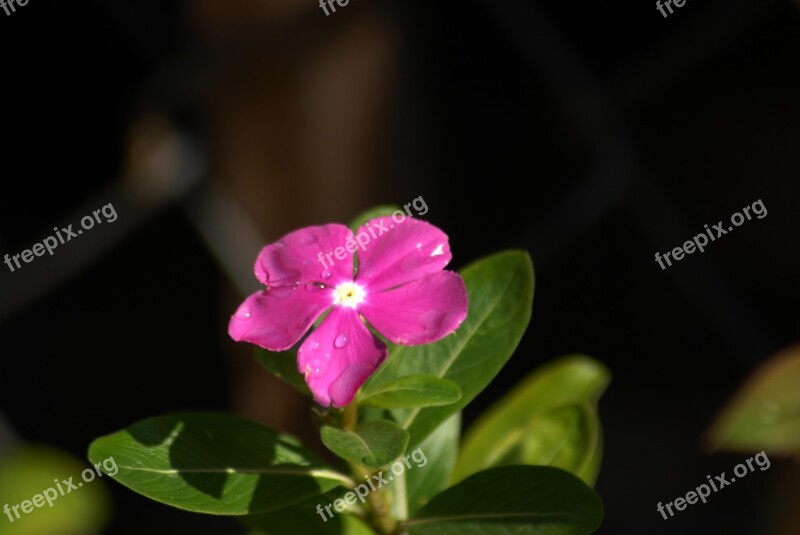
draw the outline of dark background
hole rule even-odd
[[[196,4],[159,1],[30,2],[9,17],[0,10],[0,152],[0,254],[14,254],[111,201],[120,217],[12,274],[0,264],[0,407],[18,436],[28,441],[54,444],[83,458],[90,440],[151,415],[186,409],[234,410],[258,418],[259,390],[242,397],[241,365],[249,357],[226,337],[226,323],[238,300],[230,271],[249,269],[256,250],[240,249],[227,267],[213,244],[215,232],[243,235],[210,215],[221,187],[269,242],[296,226],[345,220],[381,201],[402,204],[422,195],[430,209],[425,217],[450,234],[455,268],[500,248],[526,248],[534,258],[537,278],[532,324],[515,356],[488,389],[464,412],[467,423],[534,367],[562,355],[580,351],[606,363],[615,377],[600,406],[607,446],[598,488],[607,516],[599,533],[794,534],[784,515],[797,498],[797,466],[778,462],[664,522],[655,503],[672,501],[721,471],[730,471],[743,456],[705,452],[700,438],[749,371],[800,335],[798,227],[800,112],[798,67],[800,5],[782,1],[690,1],[665,20],[650,2],[532,2],[528,0],[353,2],[328,18],[310,1],[280,11],[241,1],[230,14],[209,0]],[[322,141],[309,149],[295,124],[318,107],[280,100],[296,87],[285,80],[314,79],[315,59],[342,36],[363,28],[392,43],[379,88],[381,113],[359,115],[382,140],[340,148],[336,133],[354,117],[333,95]],[[116,515],[107,533],[240,533],[231,521],[185,514],[149,501],[113,484]],[[142,194],[135,125],[155,117],[191,146]],[[768,211],[663,272],[653,259],[760,198]],[[263,98],[273,122],[264,136],[224,122],[228,107]],[[293,153],[267,176],[243,161],[253,179],[236,179],[236,150],[252,145],[252,154]],[[299,175],[327,146],[369,162],[352,182],[340,183],[349,168],[334,157],[329,167]],[[345,52],[328,79],[345,81],[360,60]],[[261,419],[269,422],[282,409],[278,395]],[[311,85],[322,94],[342,88]],[[179,174],[195,176],[182,187]]]

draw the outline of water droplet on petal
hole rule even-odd
[[[312,349],[318,349],[319,347],[319,342],[317,341],[312,341],[311,346]]]
[[[249,312],[244,314],[245,318],[250,318],[251,316],[251,315]]]
[[[344,334],[339,334],[336,338],[334,342],[335,347],[340,349],[346,346],[349,340],[348,336]]]
[[[319,291],[324,289],[327,287],[323,284],[319,283],[312,283],[305,285],[307,291],[313,293],[319,292]]]
[[[321,277],[323,280],[327,280],[331,278],[332,275],[331,274],[330,270],[326,270],[321,273]]]

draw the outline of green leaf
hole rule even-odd
[[[453,481],[458,481],[473,473],[491,467],[515,464],[550,465],[570,471],[592,486],[598,475],[602,453],[602,434],[596,404],[610,381],[610,375],[603,365],[585,356],[570,356],[539,368],[498,401],[473,424],[466,434]]]
[[[147,419],[118,432],[95,440],[89,447],[89,459],[94,463],[113,457],[120,469],[113,478],[130,489],[159,502],[193,512],[223,515],[243,515],[264,512],[284,507],[327,491],[341,484],[352,486],[350,479],[330,468],[308,451],[295,439],[234,416],[210,413],[172,415]]]
[[[378,205],[363,212],[354,218],[347,226],[355,233],[357,233],[359,227],[360,227],[372,219],[391,215],[395,211],[400,209],[400,207],[396,205]]]
[[[378,388],[371,390],[368,395],[359,395],[359,404],[386,409],[411,408],[447,405],[457,402],[461,396],[461,391],[456,383],[430,375],[411,375],[399,378]]]
[[[331,505],[336,498],[342,499],[339,495],[330,492],[323,495],[319,495],[288,507],[266,513],[241,517],[239,521],[252,530],[251,535],[301,535],[305,534],[334,535],[376,535],[373,531],[354,515],[345,513],[337,513]],[[329,506],[332,515],[325,513],[325,506]]]
[[[429,436],[421,442],[417,448],[409,453],[413,456],[412,461],[424,457],[426,463],[404,472],[407,500],[408,516],[414,516],[429,500],[447,487],[453,474],[458,453],[458,448],[461,429],[461,413],[456,413],[447,420]]]
[[[359,424],[354,432],[323,425],[321,432],[321,438],[326,447],[341,458],[351,462],[371,467],[380,467],[388,464],[404,453],[409,439],[408,433],[393,422],[386,420],[376,420]]]
[[[258,363],[260,364],[276,377],[282,380],[301,393],[306,395],[311,396],[310,390],[304,379],[303,375],[298,372],[297,367],[296,353],[294,351],[276,352],[272,352],[261,349],[255,349],[254,355]]]
[[[550,467],[509,466],[486,470],[473,475],[433,498],[407,526],[410,535],[462,535],[468,533],[486,535],[587,535],[597,530],[602,520],[602,504],[596,494],[578,478],[562,470]]]
[[[46,494],[51,500],[52,507],[45,501],[41,507],[27,514],[17,507],[18,519],[12,511],[13,523],[5,514],[0,513],[1,534],[6,535],[70,535],[74,534],[95,535],[101,533],[104,526],[110,518],[109,509],[110,502],[105,482],[100,479],[93,467],[63,452],[47,446],[36,446],[22,445],[0,457],[0,508],[7,503],[10,507],[31,500],[40,503]],[[57,484],[70,478],[75,485],[81,485],[80,490],[61,495],[57,490]],[[85,482],[82,475],[88,469],[93,475],[86,474],[85,479],[96,478],[90,482]],[[113,462],[106,463],[113,472]]]
[[[363,397],[368,397],[404,376],[426,374],[452,381],[460,387],[462,395],[458,402],[444,406],[392,411],[392,417],[411,433],[409,447],[414,447],[454,413],[458,412],[486,387],[508,360],[521,339],[530,320],[534,282],[532,263],[528,254],[521,251],[509,251],[490,256],[468,266],[462,272],[469,299],[469,316],[455,333],[438,342],[422,346],[391,346],[388,359],[367,382],[363,388]]]
[[[716,448],[746,452],[767,450],[772,455],[800,455],[800,345],[783,351],[766,362],[748,380],[724,409],[709,433],[710,442]]]
[[[483,467],[475,467],[476,471],[483,468],[520,464],[553,466],[567,470],[584,479],[587,484],[592,484],[596,476],[595,467],[588,462],[596,457],[592,455],[597,445],[597,430],[591,423],[598,421],[590,406],[585,405],[563,407],[539,414],[533,415],[526,426],[511,429],[488,454]]]

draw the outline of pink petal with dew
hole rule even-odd
[[[282,351],[290,348],[297,343],[321,314],[333,305],[333,290],[310,284],[297,287],[277,287],[254,294],[247,298],[232,317],[229,324],[229,334],[235,341],[246,341],[272,351]]]
[[[328,260],[327,255],[340,247],[344,248],[346,243],[353,238],[353,234],[346,226],[338,224],[307,227],[289,233],[276,242],[265,247],[258,256],[254,269],[257,279],[267,286],[289,286],[299,283],[321,282],[327,285],[337,285],[345,281],[353,281],[353,253],[348,253],[344,250],[344,257],[340,260],[333,255]]]
[[[387,347],[366,328],[355,309],[343,306],[336,306],[329,314],[318,328],[311,333],[303,343],[298,352],[298,370],[304,375],[317,403],[326,406],[343,407],[351,402],[358,389],[383,361],[387,355]]]
[[[392,217],[375,218],[357,230],[356,237],[364,242],[364,233],[370,234],[370,228],[377,236],[375,240],[369,235],[370,241],[357,252],[360,264],[357,279],[370,292],[385,290],[419,279],[442,270],[452,259],[447,235],[436,227],[424,221],[408,218],[401,223],[395,223]]]
[[[404,345],[419,345],[434,342],[455,331],[467,316],[468,302],[465,285],[461,277],[456,273],[449,271],[441,271],[423,279],[383,292],[371,292],[359,306],[359,310],[371,325],[380,333],[394,343]]]

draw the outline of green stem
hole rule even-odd
[[[380,534],[389,535],[395,532],[396,528],[396,523],[391,515],[391,507],[386,503],[385,496],[381,490],[375,490],[368,495],[367,500],[370,523]],[[346,407],[342,413],[340,423],[342,429],[352,431],[357,427],[358,421],[358,403],[354,401]],[[366,468],[357,463],[349,463],[354,479],[358,480],[360,475],[367,474],[371,477],[370,471]]]
[[[342,414],[342,419],[341,424],[343,429],[350,431],[352,431],[356,428],[358,421],[358,405],[356,401],[351,402],[344,410]]]
[[[406,482],[406,475],[404,471],[400,476],[396,476],[394,480],[396,490],[394,494],[396,504],[397,520],[401,522],[406,521],[408,517],[407,489]]]
[[[377,490],[369,494],[368,499],[372,512],[373,526],[381,533],[387,535],[393,534],[396,529],[396,523],[391,516],[391,507],[386,503],[384,494],[382,490]]]

